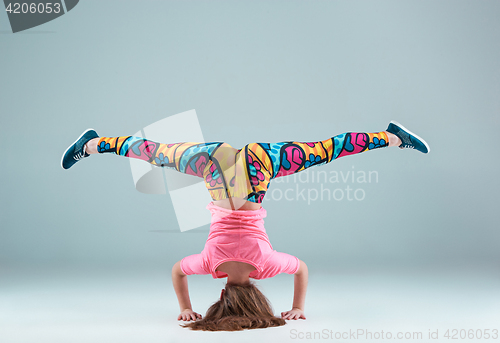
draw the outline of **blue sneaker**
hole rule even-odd
[[[94,138],[98,138],[97,132],[92,129],[88,129],[83,132],[77,140],[71,145],[67,148],[62,157],[61,161],[61,165],[63,169],[68,169],[74,165],[75,163],[84,158],[90,156],[89,154],[84,151],[85,145],[87,142]]]
[[[430,148],[428,144],[420,137],[410,131],[396,121],[391,121],[386,131],[395,135],[400,139],[402,143],[399,147],[402,149],[406,148],[413,149],[417,150],[423,153],[427,153],[430,152]]]

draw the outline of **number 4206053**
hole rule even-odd
[[[460,330],[456,329],[449,329],[445,332],[444,337],[450,339],[498,339],[499,337],[497,329],[476,329],[478,330],[471,329],[467,330],[463,329]]]
[[[23,14],[30,13],[45,13],[49,14],[52,13],[56,13],[56,14],[61,12],[61,3],[37,3],[39,4],[33,3],[9,3],[6,8],[6,12],[11,13],[18,14],[25,13]]]

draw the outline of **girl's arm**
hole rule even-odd
[[[308,279],[308,270],[307,266],[303,261],[299,260],[300,264],[298,271],[294,275],[294,296],[293,301],[292,310],[281,313],[282,318],[287,319],[306,319],[304,312],[305,299],[307,287]]]
[[[197,318],[201,319],[203,317],[199,314],[193,311],[191,305],[188,288],[187,275],[183,273],[180,267],[180,261],[175,263],[172,269],[172,280],[173,284],[178,300],[181,312],[182,313],[178,316],[178,320],[196,320]]]

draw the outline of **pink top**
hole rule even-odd
[[[265,229],[263,219],[268,214],[262,206],[259,210],[230,210],[219,207],[211,202],[206,207],[212,213],[212,220],[208,237],[202,253],[188,256],[181,260],[180,267],[183,273],[187,275],[196,274],[212,274],[213,278],[222,278],[227,277],[226,273],[214,270],[222,263],[229,261],[239,261],[253,265],[256,269],[249,274],[249,278],[258,279],[270,278],[280,273],[295,274],[298,270],[300,265],[298,257],[273,250]]]

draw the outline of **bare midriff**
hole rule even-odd
[[[220,271],[225,273],[229,275],[229,274],[234,275],[234,274],[241,275],[247,275],[256,269],[254,266],[248,263],[237,261],[228,261],[220,264],[216,269],[216,271]]]
[[[217,206],[227,209],[232,210],[258,210],[261,208],[261,204],[252,202],[239,198],[231,197],[233,198],[229,198],[220,200],[213,200],[213,203]]]

